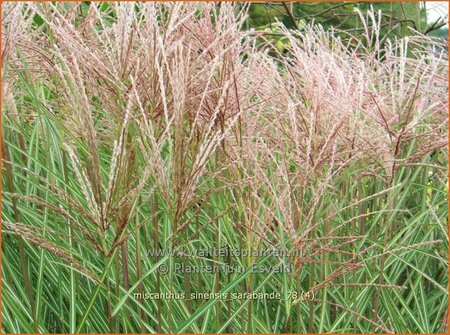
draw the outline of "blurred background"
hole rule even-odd
[[[286,3],[274,2],[254,3],[250,5],[250,19],[248,23],[248,28],[273,29],[277,22],[281,20],[288,28],[300,28],[304,25],[313,21],[320,23],[326,28],[332,28],[357,33],[362,26],[358,10],[364,15],[372,9],[377,13],[380,9],[383,14],[381,25],[382,33],[392,36],[403,36],[419,32],[426,35],[442,37],[448,39],[448,1],[423,1],[421,2],[344,2],[340,3],[334,2],[292,2]]]

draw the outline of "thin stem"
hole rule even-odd
[[[28,265],[25,248],[25,242],[23,238],[19,236],[18,239],[18,245],[24,284],[25,289],[30,305],[34,328],[38,334],[39,330],[35,312],[36,312],[35,304],[33,296],[33,293]],[[12,168],[10,161],[10,155],[8,146],[6,142],[2,140],[3,154],[5,162],[4,164],[5,166],[8,186],[11,193],[15,193]],[[17,200],[13,196],[12,200],[13,212],[15,222],[20,222],[20,217],[17,205]]]

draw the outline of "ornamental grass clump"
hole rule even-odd
[[[380,37],[380,13],[361,14],[362,34],[326,30],[315,24],[293,31],[282,27],[277,33],[286,40],[283,52],[274,45],[273,36],[264,31],[246,29],[248,5],[238,7],[230,3],[9,3],[3,4],[2,168],[3,276],[2,316],[4,332],[100,332],[129,333],[222,332],[226,333],[315,332],[440,332],[447,304],[447,196],[448,58],[443,43],[414,32],[407,38],[391,40]],[[280,299],[221,299],[239,293],[280,293]],[[183,256],[203,250],[224,249],[248,253]],[[284,252],[276,256],[254,256],[252,250],[276,250]],[[148,292],[183,298],[145,299]],[[196,293],[217,293],[212,299],[196,298]],[[177,250],[176,256],[148,250]],[[290,271],[274,271],[281,264]]]

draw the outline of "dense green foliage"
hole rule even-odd
[[[417,34],[405,40],[386,39],[369,19],[371,29],[354,35],[352,44],[327,28],[359,29],[362,21],[353,15],[354,3],[320,14],[336,4],[294,4],[291,11],[295,18],[315,17],[325,28],[307,26],[309,18],[296,33],[282,5],[252,4],[248,20],[232,4],[140,4],[47,3],[4,6],[3,100],[2,119],[2,333],[445,333],[448,302],[448,174],[447,128],[448,58],[434,51],[439,42]],[[282,45],[272,49],[270,35],[275,31]],[[178,251],[176,256],[151,254],[153,250]],[[285,25],[269,27],[278,14]],[[352,12],[352,16],[345,20],[334,15]],[[251,256],[252,251],[268,252],[261,256]],[[223,254],[214,254],[214,250],[228,250]]]
[[[248,27],[260,27],[269,25],[280,21],[286,26],[290,28],[307,23],[313,22],[319,23],[327,29],[333,28],[355,32],[362,28],[361,16],[355,11],[358,10],[365,16],[371,9],[383,12],[382,33],[392,36],[402,36],[411,34],[409,28],[412,28],[421,32],[425,32],[434,22],[427,22],[427,18],[426,7],[419,2],[336,2],[332,3],[322,2],[291,2],[286,5],[274,2],[270,3],[254,3],[250,5]],[[432,30],[440,36],[447,36],[444,29]]]

